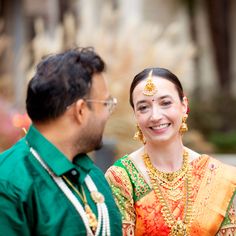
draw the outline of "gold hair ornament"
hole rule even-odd
[[[153,84],[152,75],[153,70],[152,69],[149,73],[146,84],[143,91],[143,94],[147,96],[153,96],[157,91],[157,89],[154,83]]]

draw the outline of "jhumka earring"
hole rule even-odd
[[[136,140],[141,141],[144,145],[146,143],[145,139],[141,130],[139,126],[137,125],[139,124],[136,125],[137,131],[134,135],[133,139]]]
[[[179,130],[180,134],[183,135],[184,133],[188,131],[188,127],[186,123],[186,121],[188,117],[188,116],[189,115],[185,114],[182,119],[182,123]]]

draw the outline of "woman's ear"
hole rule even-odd
[[[188,100],[186,96],[184,96],[183,99],[182,103],[183,105],[183,113],[188,114],[189,110],[189,105]]]

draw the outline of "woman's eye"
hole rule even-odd
[[[144,112],[148,110],[149,106],[145,105],[141,105],[143,106],[140,106],[136,109],[139,111]]]
[[[171,101],[164,101],[160,104],[164,106],[169,106],[171,103]]]

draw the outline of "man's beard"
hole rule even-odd
[[[101,149],[103,145],[103,135],[101,132],[99,135],[93,136],[92,140],[90,136],[90,139],[88,136],[88,143],[91,149],[90,151],[94,151],[95,149],[95,151]]]
[[[98,150],[102,148],[103,144],[102,136],[104,136],[100,133],[95,135],[91,133],[87,133],[82,137],[80,137],[77,143],[79,151],[78,149],[79,154],[80,153],[87,153],[89,152]]]
[[[101,139],[99,144],[94,148],[95,151],[100,150],[103,146],[103,139]]]

